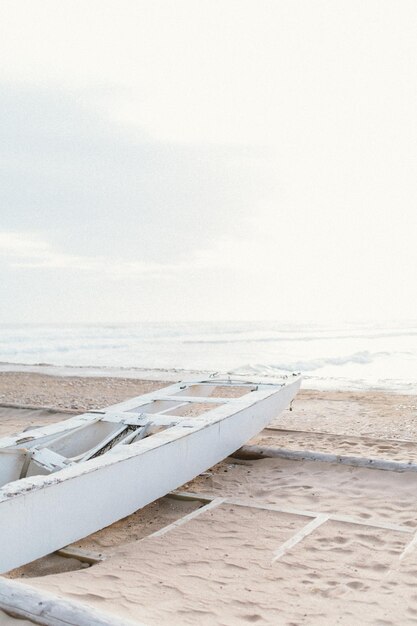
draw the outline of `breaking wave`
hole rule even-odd
[[[246,365],[239,369],[243,370],[245,369],[259,372],[263,372],[267,370],[271,371],[277,371],[291,372],[298,371],[302,373],[315,371],[324,368],[329,365],[334,366],[343,366],[350,363],[363,364],[370,364],[376,359],[383,357],[389,357],[391,353],[385,352],[370,353],[369,351],[361,351],[347,356],[320,358],[304,361],[291,361],[266,365]]]
[[[270,376],[280,375],[298,371],[304,374],[305,384],[317,388],[364,388],[403,389],[413,393],[417,386],[417,323],[377,325],[351,324],[332,326],[270,322],[178,323],[143,323],[134,325],[26,326],[11,325],[0,327],[0,361],[13,364],[14,369],[20,364],[48,363],[52,366],[90,368],[109,373],[105,368],[143,370],[225,372]]]

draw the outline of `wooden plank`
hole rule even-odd
[[[15,446],[22,446],[27,447],[37,442],[42,443],[43,438],[46,442],[50,437],[54,437],[60,434],[64,435],[78,432],[92,424],[100,420],[100,416],[86,413],[82,415],[71,418],[46,426],[32,429],[16,435],[5,437],[0,439],[0,448],[5,448]]]
[[[338,455],[308,450],[296,451],[283,448],[277,448],[252,445],[244,445],[231,456],[238,459],[251,459],[253,460],[265,458],[281,458],[286,460],[324,462],[327,463],[387,471],[395,471],[402,472],[406,471],[417,472],[417,464],[410,462],[403,462],[352,456]]]
[[[413,444],[417,445],[417,441],[409,439],[402,439],[384,438],[384,439],[368,436],[369,435],[356,436],[349,434],[344,434],[319,431],[311,431],[299,430],[267,426],[263,431],[271,431],[282,434],[307,435],[315,435],[341,439],[345,440],[347,439],[359,442],[368,441],[376,443],[398,443]]]
[[[145,626],[138,622],[118,617],[117,615],[104,613],[74,600],[70,600],[43,590],[38,589],[17,581],[0,577],[0,608],[12,616],[31,620],[33,623],[44,626]]]
[[[199,494],[195,494],[186,492],[170,492],[166,497],[179,500],[188,501],[198,501],[208,503],[215,499],[215,497],[204,496]]]
[[[402,525],[392,524],[381,520],[373,519],[364,520],[359,518],[355,518],[351,516],[347,515],[336,514],[332,514],[328,517],[333,521],[344,523],[357,525],[388,530],[396,532],[406,533],[410,533],[414,532],[414,528]]]
[[[265,510],[305,517],[316,518],[323,514],[323,512],[307,510],[268,504],[260,502],[248,501],[244,501],[225,496],[224,500],[224,504],[228,504],[250,508]],[[376,519],[370,519],[366,520],[347,515],[331,513],[325,513],[329,518],[329,520],[344,523],[365,526],[409,534],[414,533],[415,529],[404,525],[391,524],[391,523]],[[205,494],[198,494],[191,492],[176,492],[168,495],[171,497],[178,497],[182,499],[206,501],[212,500],[215,498]]]
[[[205,505],[168,525],[157,531],[147,536],[147,538],[156,538],[162,536],[171,531],[199,516],[204,513],[224,503],[225,499],[220,497],[212,500]]]
[[[67,414],[69,417],[80,412],[75,409],[69,409],[56,407],[25,404],[15,403],[8,403],[0,402],[0,408],[6,408],[23,410],[38,411],[44,411],[53,414]]]
[[[100,553],[93,552],[70,546],[66,547],[56,551],[55,554],[65,558],[73,558],[91,565],[99,563],[105,560],[105,557]]]
[[[30,460],[48,473],[52,473],[70,466],[75,464],[67,458],[47,448],[38,449],[34,448],[30,456]]]
[[[171,407],[166,410],[154,413],[125,413],[125,417],[122,418],[122,413],[114,414],[104,414],[100,421],[114,423],[119,423],[131,426],[162,425],[168,425],[173,424],[185,418],[174,415],[164,415],[168,411],[172,411],[173,407]],[[184,407],[188,403],[183,403]],[[174,407],[175,409],[180,407]]]
[[[407,555],[413,552],[417,544],[417,533],[415,533],[412,539],[407,545],[400,556],[399,561],[403,560]]]
[[[172,401],[186,403],[201,403],[205,404],[208,403],[219,404],[232,403],[241,400],[244,396],[237,398],[230,398],[218,397],[220,398],[209,396],[182,396],[160,395],[152,400],[159,401]]]
[[[351,516],[332,513],[325,513],[317,511],[312,511],[300,509],[296,509],[289,507],[282,507],[273,505],[261,504],[256,504],[252,502],[244,502],[228,498],[226,498],[225,503],[233,505],[279,512],[293,515],[316,518],[324,514],[332,521],[363,526],[405,533],[410,533],[414,532],[414,529],[407,526],[392,524],[384,521],[373,519],[369,519],[365,520]]]
[[[329,520],[329,516],[322,514],[320,514],[289,539],[285,543],[281,545],[279,549],[275,551],[273,556],[272,563],[276,562],[279,559],[287,552],[292,548],[299,543],[306,537],[311,534],[314,530],[325,523]]]

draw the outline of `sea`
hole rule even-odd
[[[303,375],[303,386],[310,389],[383,390],[416,394],[417,390],[417,321],[376,323],[364,322],[326,323],[262,322],[231,322],[146,322],[134,324],[46,325],[1,325],[0,330],[0,370],[43,371],[47,373],[91,376],[105,375],[169,379],[178,379],[191,373],[218,373],[232,376],[238,374],[250,378],[261,377],[274,378],[299,372]]]

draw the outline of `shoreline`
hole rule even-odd
[[[29,373],[62,378],[119,378],[143,381],[158,381],[175,382],[196,377],[209,376],[215,373],[229,377],[238,377],[242,376],[249,380],[253,379],[258,380],[273,381],[283,377],[289,377],[292,373],[272,374],[265,374],[259,375],[253,372],[216,371],[193,369],[171,368],[149,368],[84,365],[57,365],[45,363],[15,363],[0,361],[0,373]],[[417,395],[417,384],[392,382],[389,387],[384,383],[374,384],[364,381],[353,381],[342,378],[329,378],[318,381],[315,377],[298,371],[294,374],[302,374],[302,388],[314,391],[329,392],[380,392],[389,394],[413,396]]]

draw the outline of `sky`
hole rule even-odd
[[[184,320],[381,320],[417,318],[417,67],[417,2],[411,0],[76,0],[0,0],[0,323],[99,323]]]

